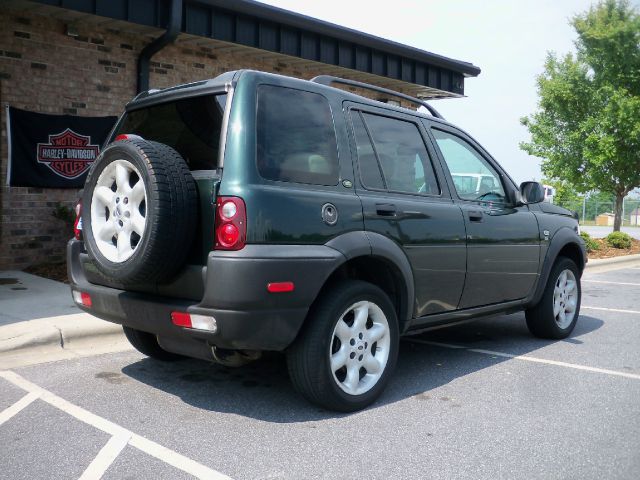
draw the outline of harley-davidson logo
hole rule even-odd
[[[92,137],[80,135],[67,128],[67,129],[60,133],[48,136],[50,143],[38,143],[37,148],[37,161],[46,165],[58,175],[70,179],[76,178],[83,174],[91,165],[97,157],[99,153],[99,146],[90,144]]]

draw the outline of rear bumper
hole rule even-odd
[[[87,278],[86,265],[89,261],[81,241],[71,240],[67,245],[68,273],[72,289],[88,293],[91,297],[92,307],[80,306],[83,310],[102,319],[158,335],[162,345],[181,343],[180,353],[187,354],[191,343],[194,352],[213,346],[231,349],[264,350],[284,350],[295,338],[303,323],[309,308],[329,275],[345,259],[340,252],[325,246],[298,246],[249,245],[239,252],[213,252],[209,254],[206,267],[196,270],[199,275],[192,275],[184,282],[185,298],[193,297],[193,289],[203,292],[201,301],[179,299],[160,294],[166,289],[161,285],[155,286],[151,292],[137,292],[91,283]],[[170,317],[172,310],[212,316],[216,319],[217,329],[216,333],[174,326]],[[272,293],[267,292],[267,283],[289,281],[295,284],[294,292]],[[173,341],[163,342],[163,338]]]

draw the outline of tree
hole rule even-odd
[[[554,199],[554,203],[561,205],[576,203],[581,203],[583,198],[568,182],[556,179],[542,179],[541,183],[553,187],[555,191]]]
[[[536,78],[539,98],[538,111],[520,120],[531,133],[531,141],[521,143],[520,147],[528,153],[542,158],[542,170],[546,176],[566,181],[579,192],[598,190],[615,195],[615,214],[614,231],[619,231],[621,224],[623,198],[632,190],[640,185],[640,14],[625,0],[604,0],[594,6],[587,12],[573,18],[571,22],[578,35],[575,55],[570,53],[561,58],[552,53],[548,53],[543,73]]]

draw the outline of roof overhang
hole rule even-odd
[[[177,43],[193,43],[233,54],[244,60],[252,60],[282,62],[309,76],[324,74],[339,76],[373,84],[423,98],[457,97],[464,95],[464,78],[479,75],[480,69],[470,63],[453,59],[275,7],[248,0],[184,0],[182,31]],[[165,0],[34,0],[30,2],[14,0],[9,4],[31,4],[30,10],[67,21],[86,21],[124,30],[159,34],[157,29],[167,26],[169,2]]]

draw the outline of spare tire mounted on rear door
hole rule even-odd
[[[122,283],[130,284],[168,281],[184,263],[195,233],[197,216],[197,195],[195,182],[184,160],[174,149],[162,144],[141,139],[129,139],[113,143],[104,150],[93,165],[86,182],[83,198],[83,223],[85,244],[90,257],[103,274]]]

